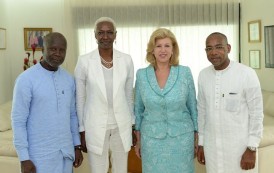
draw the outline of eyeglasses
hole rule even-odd
[[[106,35],[109,37],[110,37],[114,36],[115,32],[111,31],[100,31],[96,33],[99,37],[102,37]]]
[[[206,47],[205,50],[206,52],[210,52],[216,49],[217,51],[221,51],[224,50],[225,46],[223,45],[217,45],[219,46],[210,47]]]

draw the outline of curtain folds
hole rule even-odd
[[[84,54],[96,48],[97,44],[94,35],[94,23],[99,17],[106,16],[113,18],[117,26],[117,35],[115,48],[131,55],[133,59],[135,67],[135,71],[140,68],[147,66],[145,59],[147,43],[151,34],[156,28],[165,27],[171,30],[175,35],[180,47],[180,64],[189,66],[191,69],[196,82],[199,71],[203,68],[209,65],[204,51],[206,38],[210,33],[218,31],[227,35],[229,42],[232,46],[232,51],[230,55],[231,59],[238,61],[239,51],[239,0],[137,0],[133,1],[125,0],[65,0],[65,22],[67,31],[66,35],[68,39],[69,47],[68,51],[69,55],[68,65],[71,71],[73,71],[79,55]]]

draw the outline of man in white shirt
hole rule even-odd
[[[206,46],[205,50],[208,58],[212,65],[202,70],[199,75],[198,82],[198,116],[199,144],[197,158],[199,163],[206,165],[206,169],[208,173],[235,173],[248,172],[257,173],[258,169],[257,148],[262,137],[263,125],[263,107],[261,89],[259,81],[255,71],[249,67],[239,63],[230,61],[228,57],[231,47],[228,43],[227,38],[224,34],[215,32],[209,35],[206,40]]]

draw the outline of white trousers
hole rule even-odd
[[[128,152],[125,152],[119,132],[118,128],[114,128],[116,129],[110,129],[106,131],[105,139],[104,142],[103,151],[102,155],[100,155],[93,153],[89,151],[88,153],[89,159],[89,164],[91,169],[91,173],[107,173],[109,168],[109,159],[110,157],[111,165],[111,172],[114,173],[127,173]]]

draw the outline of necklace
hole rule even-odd
[[[100,56],[102,65],[103,65],[108,68],[111,68],[113,65],[113,60],[112,60],[109,62],[108,62]]]

